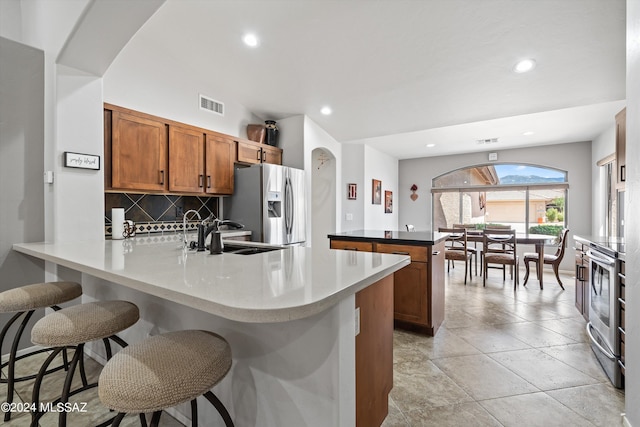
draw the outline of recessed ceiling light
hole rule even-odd
[[[519,73],[524,73],[530,71],[534,68],[536,64],[534,60],[532,59],[526,59],[519,61],[513,68],[514,72]]]
[[[532,131],[527,131],[522,134],[525,136],[530,136],[534,134],[534,132]]]
[[[428,148],[432,148],[435,147],[436,144],[432,143],[428,143],[430,144],[426,144],[427,149]]]
[[[332,114],[332,109],[330,107],[326,106],[324,107],[322,107],[320,111],[322,115],[328,115]]]
[[[247,34],[243,37],[243,41],[247,46],[251,47],[255,47],[258,45],[258,41],[257,37],[253,34]]]

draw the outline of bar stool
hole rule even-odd
[[[124,330],[136,323],[139,318],[139,310],[135,304],[125,301],[101,301],[81,304],[57,311],[39,320],[32,329],[31,338],[33,343],[53,347],[53,351],[41,367],[33,387],[32,402],[36,409],[32,414],[32,427],[36,427],[39,419],[45,414],[39,411],[40,405],[39,397],[44,374],[55,357],[63,350],[67,348],[76,348],[69,366],[60,398],[56,399],[52,404],[67,403],[70,396],[98,386],[97,383],[88,384],[84,368],[84,345],[88,342],[101,339],[105,345],[107,361],[113,357],[109,340],[114,341],[123,348],[128,344],[114,334]],[[71,391],[71,386],[75,370],[79,364],[82,383],[81,388]],[[59,414],[59,426],[66,426],[67,413],[63,410]]]
[[[34,379],[36,375],[29,375],[15,378],[15,365],[16,361],[51,350],[47,348],[36,350],[17,356],[19,342],[24,331],[35,310],[50,307],[55,310],[60,310],[59,304],[70,301],[82,295],[82,288],[80,284],[73,282],[49,282],[27,285],[0,293],[0,313],[16,313],[7,323],[0,333],[0,350],[12,325],[16,323],[22,316],[23,318],[15,333],[8,360],[0,365],[0,369],[7,367],[7,378],[0,378],[0,383],[7,383],[7,403],[12,403],[15,391],[15,383]],[[45,372],[47,374],[64,368],[68,365],[65,351],[62,365]],[[9,422],[11,415],[11,411],[6,411],[4,415],[4,421]]]
[[[130,346],[115,355],[104,367],[100,375],[98,389],[99,398],[105,406],[112,410],[119,411],[112,425],[117,427],[126,414],[138,414],[142,423],[146,426],[145,413],[153,413],[150,426],[157,426],[163,409],[169,408],[190,400],[191,404],[192,427],[198,425],[197,403],[196,398],[203,395],[219,412],[227,427],[233,427],[233,422],[225,407],[210,389],[225,377],[232,364],[230,347],[227,341],[215,333],[197,330],[188,330],[167,333],[151,337]],[[111,424],[107,422],[103,426]]]

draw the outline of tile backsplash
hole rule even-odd
[[[111,209],[115,207],[123,207],[125,211],[125,219],[134,221],[136,225],[136,234],[171,232],[182,231],[183,227],[183,213],[192,210],[197,211],[203,220],[212,213],[218,216],[219,208],[219,197],[186,196],[172,195],[148,194],[118,193],[105,193],[105,233],[106,237],[111,237]],[[188,229],[195,229],[198,217],[194,214],[190,214],[188,218]]]

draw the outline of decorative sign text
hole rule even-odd
[[[66,167],[88,169],[96,170],[100,170],[100,156],[94,155],[85,154],[69,152],[64,152],[64,166]]]

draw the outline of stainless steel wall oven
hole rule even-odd
[[[591,341],[592,348],[600,363],[614,385],[618,388],[622,387],[622,379],[620,367],[618,363],[620,356],[620,340],[617,328],[619,321],[618,316],[619,312],[618,307],[618,288],[616,284],[617,272],[617,263],[615,251],[592,243],[588,255],[590,259],[590,300],[589,321],[587,325],[587,331]]]

